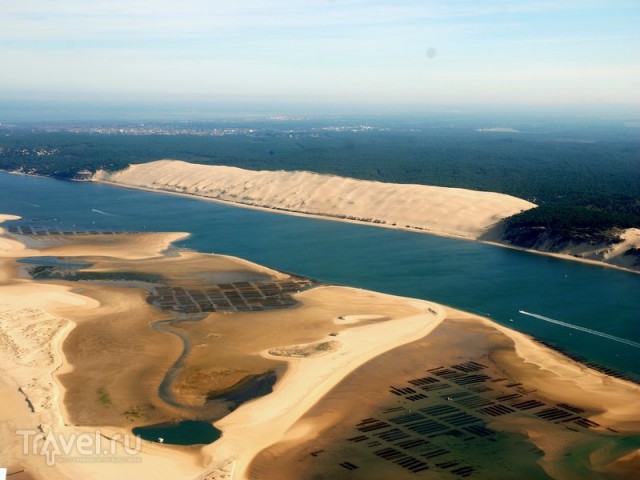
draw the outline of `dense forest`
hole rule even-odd
[[[541,207],[513,217],[506,223],[506,238],[517,244],[533,244],[541,234],[580,239],[588,238],[615,242],[617,228],[640,227],[640,130],[636,128],[580,128],[548,127],[527,133],[444,127],[374,129],[322,128],[295,129],[271,126],[216,135],[175,134],[171,135],[141,134],[136,135],[18,129],[0,132],[0,168],[71,179],[81,170],[119,170],[130,164],[170,158],[205,164],[228,165],[251,169],[280,170],[306,170],[385,182],[414,183],[501,192],[532,201]]]

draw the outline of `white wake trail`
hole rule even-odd
[[[605,338],[637,348],[640,348],[640,343],[630,340],[622,338],[598,331],[564,322],[537,314],[519,310],[519,313],[525,315],[539,319],[544,321],[562,326]]]
[[[92,209],[92,211],[98,213],[109,216],[117,216],[117,215],[109,213],[96,209]]]

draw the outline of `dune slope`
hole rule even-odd
[[[364,221],[386,226],[423,230],[434,234],[476,239],[504,218],[536,206],[530,202],[504,194],[420,185],[382,183],[300,171],[251,171],[233,167],[200,165],[171,160],[162,160],[132,166],[115,173],[100,171],[94,175],[93,180],[140,188],[168,191],[201,196],[212,199],[257,207],[357,221]]]

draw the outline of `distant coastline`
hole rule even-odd
[[[105,441],[128,436],[132,427],[198,417],[212,389],[223,392],[241,379],[277,365],[281,372],[272,392],[245,403],[214,421],[223,436],[182,448],[159,439],[146,439],[133,454],[120,444],[104,454],[111,462],[62,462],[46,466],[42,452],[24,452],[21,439],[7,434],[0,439],[12,472],[28,471],[33,478],[49,478],[52,472],[74,478],[111,478],[135,474],[135,478],[254,478],[257,467],[261,478],[300,478],[297,468],[331,471],[344,465],[326,461],[331,450],[354,444],[352,429],[368,434],[370,423],[423,412],[415,418],[434,430],[407,428],[403,438],[430,442],[470,470],[492,478],[504,471],[528,471],[527,462],[541,472],[571,471],[576,461],[560,454],[590,441],[593,449],[583,455],[589,472],[633,473],[638,455],[626,441],[638,436],[637,385],[579,363],[521,333],[481,317],[435,303],[347,287],[321,285],[290,294],[296,308],[198,312],[179,328],[194,346],[176,377],[177,387],[172,391],[187,403],[169,404],[159,394],[158,386],[184,348],[175,338],[151,327],[152,323],[171,319],[178,296],[167,304],[149,302],[149,293],[174,289],[204,272],[221,275],[191,289],[192,293],[220,289],[232,271],[242,292],[254,288],[241,279],[258,274],[272,286],[278,279],[291,280],[287,275],[238,258],[187,251],[168,255],[168,247],[185,233],[149,233],[60,237],[36,249],[0,229],[0,275],[4,279],[0,331],[5,339],[0,348],[4,376],[0,388],[7,401],[8,431],[27,427],[70,437],[98,429]],[[162,282],[141,287],[124,279],[118,284],[100,284],[68,279],[19,278],[18,260],[41,256],[93,259],[88,271],[135,272],[163,272]],[[364,471],[407,468],[384,459],[365,462],[366,443],[344,453]],[[397,429],[393,424],[377,423],[377,448],[393,448]],[[505,463],[480,454],[495,442],[503,442]],[[426,457],[411,464],[439,472],[451,467]],[[454,422],[450,412],[470,424],[456,431],[439,422]],[[271,451],[306,451],[293,463],[284,455],[272,456]],[[508,452],[524,450],[524,462],[514,466]],[[452,434],[459,431],[468,433],[463,449]],[[0,214],[0,223],[20,217]],[[598,454],[596,463],[586,463],[592,451]],[[86,349],[87,338],[102,348]]]
[[[446,237],[478,241],[483,243],[636,273],[640,273],[640,267],[633,264],[634,257],[624,253],[640,247],[640,229],[628,229],[622,235],[623,241],[612,246],[577,244],[563,248],[527,248],[505,241],[501,234],[503,221],[511,215],[535,207],[532,203],[509,195],[452,188],[373,182],[307,172],[259,172],[230,167],[197,165],[173,160],[163,160],[146,164],[132,165],[127,169],[111,173],[99,170],[90,181],[141,190],[174,194],[241,207],[294,215],[411,231]],[[333,204],[312,201],[321,191],[331,192],[330,199],[351,196]],[[398,200],[399,195],[411,198]],[[360,205],[352,205],[356,198]]]
[[[214,202],[242,208],[274,212],[289,215],[376,226],[386,228],[403,230],[445,237],[476,241],[490,245],[567,260],[593,265],[611,268],[636,274],[640,273],[640,263],[633,264],[634,258],[630,255],[625,265],[625,251],[640,250],[640,229],[632,228],[625,230],[621,236],[626,237],[623,241],[608,248],[602,245],[593,245],[576,243],[570,248],[561,249],[545,248],[528,248],[511,243],[502,238],[501,229],[502,221],[498,222],[484,233],[477,237],[449,232],[437,231],[425,226],[409,225],[396,225],[368,218],[359,218],[338,214],[317,213],[261,204],[248,203],[241,201],[209,196],[198,193],[119,182],[112,179],[105,179],[105,172],[99,172],[91,177],[67,180],[99,183],[142,191],[157,192]],[[57,178],[47,175],[11,170],[1,170],[7,173],[45,178]],[[617,251],[616,255],[609,255],[611,250]],[[612,260],[620,262],[615,264]]]
[[[370,181],[304,171],[256,171],[224,166],[201,165],[175,160],[161,160],[133,166],[116,172],[97,171],[92,181],[111,183],[115,185],[186,194],[200,198],[222,201],[232,204],[298,214],[421,231],[438,235],[477,240],[506,217],[536,207],[533,203],[505,194],[464,189],[413,184],[399,184]]]

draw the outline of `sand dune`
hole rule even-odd
[[[280,213],[315,216],[335,220],[366,223],[378,226],[406,229],[437,235],[479,240],[489,244],[557,257],[562,259],[610,266],[638,272],[637,255],[631,253],[640,248],[640,229],[627,229],[621,236],[621,242],[613,245],[584,242],[566,246],[560,250],[553,244],[537,246],[533,249],[521,248],[504,241],[502,219],[537,206],[532,203],[506,194],[421,185],[384,183],[299,171],[251,171],[233,167],[200,165],[174,160],[161,160],[149,163],[133,165],[119,172],[98,171],[93,177],[94,181],[147,190],[157,190],[254,208],[274,210]]]
[[[96,430],[69,424],[63,401],[65,392],[56,377],[60,371],[69,367],[61,347],[63,342],[76,324],[66,314],[78,315],[101,307],[98,301],[72,291],[71,287],[41,283],[19,278],[14,260],[26,256],[42,255],[51,251],[31,249],[12,239],[1,236],[5,231],[0,227],[0,396],[3,402],[0,411],[0,466],[7,467],[10,478],[45,478],[55,480],[74,478],[127,478],[123,471],[132,464],[116,461],[129,459],[120,445],[114,452],[115,463],[60,463],[53,467],[46,464],[47,457],[41,453],[45,440],[39,441],[35,453],[33,440],[25,448],[24,439],[33,439],[34,433],[24,437],[17,432],[40,432],[64,436],[67,440],[83,433],[94,436]],[[193,455],[163,450],[152,444],[145,445],[136,462],[136,478],[162,478],[164,473],[170,478],[195,477],[200,469]],[[166,249],[171,241],[185,235],[146,234],[146,249],[144,239],[127,237],[132,249],[126,250],[126,241],[118,246],[121,256],[131,258],[149,258]],[[92,254],[99,255],[105,245],[96,239],[94,245],[81,239],[79,251],[69,250],[66,255]],[[106,436],[127,433],[105,426],[101,431]],[[74,443],[69,453],[71,458],[81,457]],[[19,218],[11,215],[0,215],[0,222]],[[65,255],[64,251],[56,251],[55,255]]]
[[[624,268],[638,270],[640,266],[637,262],[639,257],[631,254],[631,251],[640,249],[640,229],[636,228],[630,228],[625,230],[620,236],[620,242],[609,245],[591,244],[586,242],[572,246],[562,251],[562,253],[570,255],[576,255],[588,260],[597,261]]]
[[[85,294],[73,293],[70,287],[43,283],[19,278],[13,262],[17,258],[55,252],[56,256],[114,255],[119,247],[121,258],[148,260],[167,248],[168,243],[184,234],[148,234],[142,239],[124,235],[122,243],[105,245],[101,237],[76,238],[78,249],[71,242],[62,246],[24,245],[12,239],[0,237],[0,267],[7,280],[1,287],[0,308],[0,393],[4,395],[11,410],[6,419],[0,415],[0,464],[10,465],[12,472],[25,469],[36,478],[111,478],[130,475],[135,467],[135,478],[196,478],[199,472],[205,472],[201,478],[241,478],[244,470],[255,454],[280,434],[320,397],[357,366],[385,351],[425,335],[443,319],[442,310],[434,304],[342,287],[323,287],[297,294],[303,302],[315,302],[311,308],[330,325],[337,315],[364,319],[375,323],[340,331],[339,341],[330,335],[308,345],[284,345],[275,348],[281,356],[273,357],[265,350],[263,356],[287,361],[291,366],[276,387],[276,393],[247,404],[224,419],[224,440],[201,449],[183,449],[146,442],[134,462],[92,463],[61,462],[54,467],[46,467],[44,456],[22,453],[22,438],[15,434],[16,429],[39,428],[68,436],[86,432],[93,435],[95,427],[74,425],[63,401],[67,393],[58,379],[59,374],[72,370],[60,346],[76,323],[71,318],[81,321],[92,318],[91,313],[105,313],[105,304]],[[105,423],[99,430],[106,438],[129,433],[126,429]],[[258,272],[272,272],[240,259],[237,266],[247,266]],[[371,315],[371,305],[378,305],[385,310],[383,316]],[[131,460],[118,448],[114,459]],[[189,262],[190,256],[186,253],[174,259]],[[357,306],[361,303],[366,306],[359,316]],[[69,458],[82,457],[74,449]],[[306,353],[299,357],[298,346]]]
[[[74,425],[62,400],[70,390],[65,391],[58,377],[71,369],[70,358],[60,346],[73,326],[77,332],[82,322],[105,313],[105,297],[117,293],[115,288],[92,286],[94,292],[103,289],[101,296],[67,286],[18,278],[14,262],[15,258],[51,252],[0,237],[0,270],[6,280],[0,284],[0,392],[4,401],[0,419],[0,465],[10,465],[11,472],[26,468],[33,478],[137,478],[238,479],[250,477],[251,462],[262,450],[282,441],[302,443],[315,437],[337,418],[323,417],[299,420],[359,367],[384,354],[399,358],[406,352],[414,351],[416,360],[409,360],[407,375],[425,369],[425,361],[444,366],[444,361],[458,362],[472,347],[465,339],[456,350],[450,344],[464,333],[474,338],[477,355],[492,355],[502,371],[556,402],[566,402],[594,410],[596,420],[632,436],[640,428],[636,407],[639,387],[593,372],[530,340],[527,336],[480,318],[428,302],[343,287],[321,286],[295,294],[301,306],[288,312],[298,324],[311,323],[309,332],[322,331],[322,335],[304,334],[293,342],[284,339],[283,331],[274,328],[267,340],[275,346],[265,350],[250,345],[249,352],[268,360],[287,361],[288,367],[270,394],[245,403],[215,424],[223,431],[222,439],[203,447],[174,447],[144,441],[141,453],[129,458],[119,449],[113,458],[138,461],[113,463],[69,462],[47,468],[41,455],[24,455],[21,438],[14,433],[19,428],[51,428],[66,435],[94,432],[105,418],[96,408],[93,425]],[[144,237],[125,236],[131,243],[128,251],[124,239],[120,258],[143,259],[148,271],[159,251],[163,251],[177,235],[148,234]],[[526,432],[538,448],[545,452],[544,463],[551,472],[561,451],[554,436],[516,423],[512,428]],[[78,239],[82,254],[100,256],[105,246],[98,238]],[[632,468],[637,456],[621,451],[625,456],[613,466],[625,474]],[[107,438],[128,433],[129,429],[106,423],[99,430]],[[170,259],[192,269],[200,254],[184,253]],[[244,326],[255,312],[237,313],[232,321]],[[496,351],[493,330],[504,334],[502,353]],[[71,243],[55,255],[78,256]],[[440,340],[427,348],[418,342],[439,336]],[[285,324],[285,311],[275,312],[280,328]],[[211,321],[219,332],[224,322],[214,316]],[[386,376],[380,394],[388,395],[388,380]],[[489,334],[478,335],[477,325],[484,325]],[[438,333],[448,321],[449,334]],[[107,245],[110,258],[114,253],[115,245]],[[69,458],[83,458],[75,449]],[[140,348],[133,352],[143,364]],[[198,323],[204,330],[208,325],[205,318]],[[122,310],[131,313],[131,306],[125,305]],[[109,258],[114,267],[120,261]],[[108,370],[105,363],[100,374]]]
[[[419,339],[429,334],[445,317],[443,308],[430,302],[408,299],[343,287],[319,287],[302,295],[330,302],[336,294],[351,290],[355,294],[365,293],[373,298],[383,299],[391,305],[395,302],[406,302],[415,309],[415,314],[389,321],[354,327],[339,334],[339,345],[322,355],[292,355],[287,357],[289,368],[281,381],[275,387],[274,394],[263,397],[246,404],[215,424],[224,432],[221,439],[204,449],[222,464],[231,459],[234,463],[234,478],[246,478],[246,470],[253,457],[263,449],[279,440],[299,418],[352,371],[384,352]],[[322,341],[334,342],[333,337],[329,336]],[[273,356],[273,352],[262,352],[267,357]]]
[[[357,221],[364,221],[386,226],[423,230],[434,234],[476,239],[502,219],[536,206],[524,200],[503,194],[421,185],[382,183],[300,171],[253,171],[224,166],[209,166],[171,160],[162,160],[133,166],[112,174],[101,170],[92,178],[96,181],[110,182],[126,186],[188,194],[244,205]]]

